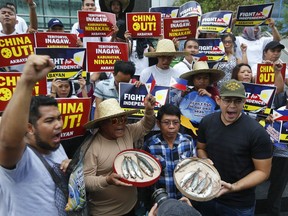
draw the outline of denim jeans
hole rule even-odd
[[[212,201],[204,202],[199,205],[200,208],[198,209],[202,215],[203,216],[254,216],[255,208],[255,204],[252,206],[251,207],[239,208],[228,206],[213,200]]]

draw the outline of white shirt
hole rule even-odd
[[[18,22],[15,26],[16,33],[17,31],[19,34],[24,33],[26,33],[28,28],[26,21],[21,17],[20,17],[16,15],[16,19]],[[1,22],[0,25],[0,30],[1,32],[3,28]]]

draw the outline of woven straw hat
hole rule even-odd
[[[122,4],[122,11],[123,11],[128,7],[130,0],[116,0],[119,2]],[[116,1],[115,0],[105,0],[106,9],[107,8],[111,10],[110,5],[110,4],[112,1]]]
[[[109,119],[115,117],[126,115],[127,116],[131,115],[137,112],[138,110],[123,111],[120,106],[118,101],[115,99],[108,99],[103,101],[98,105],[97,109],[97,113],[98,111],[99,115],[98,119],[97,119],[90,121],[84,125],[84,128],[89,129],[90,129],[98,127],[101,122],[107,119]]]
[[[222,70],[214,69],[210,69],[207,62],[205,61],[198,61],[194,63],[193,67],[193,71],[190,71],[181,75],[180,78],[182,78],[188,80],[188,85],[194,86],[193,85],[193,76],[197,74],[206,73],[210,74],[210,83],[218,82],[220,80],[225,76],[225,74]]]
[[[151,52],[145,53],[143,54],[147,57],[151,57],[168,56],[184,56],[189,55],[189,52],[180,52],[176,51],[175,46],[172,40],[166,39],[162,39],[158,41],[157,47],[155,52]]]

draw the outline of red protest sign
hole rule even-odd
[[[258,64],[257,67],[256,84],[266,84],[273,85],[275,80],[274,69],[273,64]],[[282,66],[281,74],[284,80],[285,80],[285,77],[286,63],[283,63],[283,68]]]
[[[184,40],[188,38],[195,38],[197,28],[198,18],[197,16],[193,16],[195,17],[175,18],[164,18],[164,38],[171,39],[176,38],[182,40]]]
[[[107,37],[112,35],[113,34],[113,30],[112,29],[113,25],[116,25],[116,18],[115,14],[111,13],[103,12],[98,12],[82,11],[78,11],[78,15],[79,25],[80,29],[83,30],[83,33],[85,37]]]
[[[115,42],[87,42],[87,71],[92,72],[113,72],[114,68],[114,64],[117,60],[121,60],[128,61],[129,58],[128,53],[128,45],[127,43]]]
[[[58,103],[58,107],[62,115],[63,125],[61,136],[61,140],[70,139],[74,137],[81,136],[85,134],[85,130],[82,126],[89,121],[90,112],[91,108],[91,99],[89,98],[57,98]]]
[[[15,72],[4,72],[0,73],[0,111],[4,111],[4,110],[11,98],[16,87],[16,85],[19,79],[20,79],[21,73]],[[44,79],[39,82],[37,82],[33,90],[32,94],[35,95],[46,95],[47,93],[47,84],[46,79]]]
[[[65,33],[45,32],[37,32],[35,35],[36,43],[36,47],[41,47],[56,48],[60,48],[77,47],[77,35],[75,34]]]
[[[11,66],[25,63],[27,61],[27,57],[34,52],[35,41],[34,40],[34,34],[16,34],[18,35],[5,36],[1,36],[0,39],[0,57],[1,55],[0,67]]]
[[[153,12],[155,13],[149,12],[140,12],[142,13],[139,12],[135,13],[126,13],[126,29],[130,32],[132,37],[134,38],[153,37],[160,37],[161,35],[161,13],[159,12]]]

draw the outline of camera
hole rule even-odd
[[[168,194],[164,188],[160,188],[156,190],[155,190],[152,195],[152,199],[153,203],[157,203],[158,208],[164,201],[168,199]]]

